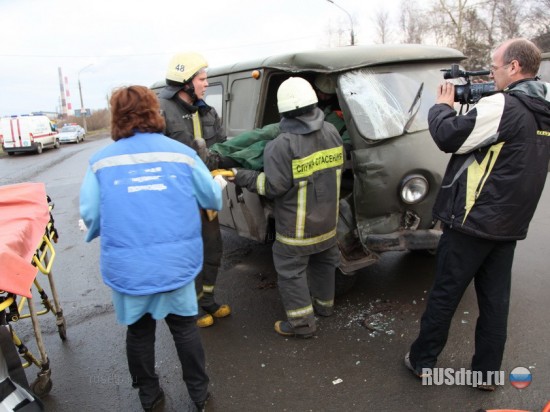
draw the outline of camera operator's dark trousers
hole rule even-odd
[[[215,295],[215,286],[221,262],[223,251],[223,246],[219,221],[217,216],[210,222],[206,214],[203,210],[201,213],[203,245],[204,249],[204,256],[203,267],[200,273],[195,279],[195,284],[199,305],[201,308],[209,308],[216,304],[214,297]]]
[[[128,363],[133,387],[139,388],[139,397],[142,405],[150,405],[158,395],[160,390],[159,379],[155,371],[155,340],[156,322],[150,314],[146,314],[135,323],[128,326],[126,344]],[[207,398],[207,392],[209,379],[205,371],[205,355],[196,323],[196,316],[182,316],[169,314],[165,319],[173,337],[182,369],[183,379],[187,387],[190,398],[195,402],[200,402]]]
[[[511,271],[516,241],[494,241],[470,236],[445,227],[437,251],[437,265],[434,283],[429,295],[426,309],[422,317],[419,336],[411,346],[409,359],[417,372],[422,372],[422,368],[434,368],[438,357],[446,343],[452,318],[461,299],[470,282],[474,279],[479,311],[475,333],[475,351],[471,366],[472,370],[484,372],[500,370],[506,340],[511,281]]]

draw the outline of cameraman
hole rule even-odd
[[[418,376],[428,372],[422,368],[434,368],[438,357],[446,343],[452,318],[465,290],[473,279],[478,301],[479,313],[475,334],[475,351],[470,369],[482,372],[486,383],[487,372],[500,370],[506,340],[513,256],[517,240],[525,238],[546,180],[550,155],[550,85],[536,79],[541,59],[541,52],[533,43],[525,39],[513,39],[504,42],[493,53],[490,73],[498,93],[482,98],[467,114],[458,116],[454,108],[455,87],[448,82],[439,86],[436,103],[430,110],[428,117],[430,132],[437,146],[446,153],[452,153],[433,211],[434,217],[443,223],[443,232],[438,248],[435,278],[421,322],[420,332],[405,358],[405,365]],[[494,384],[477,386],[484,390],[495,390]]]

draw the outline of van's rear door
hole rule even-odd
[[[18,137],[16,140],[16,135],[17,131],[16,127],[17,125],[12,122],[16,119],[6,118],[2,118],[0,121],[0,133],[2,136],[5,148],[14,148],[20,146]]]
[[[239,235],[260,242],[267,241],[269,208],[266,206],[266,199],[230,183],[224,191],[224,208],[219,214],[220,225],[236,230]],[[260,104],[262,83],[263,76],[253,78],[250,71],[231,73],[227,75],[227,83],[228,91],[223,113],[224,122],[228,139],[248,131],[253,130],[256,126]]]

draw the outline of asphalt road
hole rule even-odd
[[[233,315],[200,332],[206,350],[212,397],[207,411],[475,411],[479,409],[520,409],[539,412],[550,399],[550,359],[548,355],[550,299],[549,252],[550,210],[550,189],[547,185],[526,240],[518,243],[513,272],[513,286],[508,340],[503,367],[506,374],[504,385],[491,394],[465,386],[424,386],[403,365],[403,356],[418,332],[418,323],[433,276],[434,258],[408,253],[389,253],[376,265],[363,270],[354,289],[336,301],[336,313],[332,318],[320,319],[317,337],[309,340],[284,339],[273,331],[274,321],[285,318],[277,289],[269,245],[259,245],[224,231],[224,258],[218,286],[218,301],[232,305]],[[40,155],[0,156],[0,185],[29,181],[44,182],[55,205],[53,213],[59,234],[54,276],[67,323],[68,340],[60,341],[53,316],[46,314],[39,318],[46,348],[51,364],[53,388],[43,400],[48,411],[62,412],[113,411],[140,411],[137,391],[132,389],[125,356],[125,328],[116,324],[109,289],[103,285],[98,269],[99,242],[85,243],[77,225],[79,187],[91,154],[111,141],[106,138],[91,138],[78,145],[64,145],[60,150],[49,150]],[[440,358],[439,367],[468,368],[473,350],[473,338],[477,309],[474,290],[470,287],[460,305],[453,323],[448,344]],[[157,369],[167,396],[165,412],[192,410],[181,377],[180,367],[170,334],[164,323],[159,323],[157,334]],[[517,366],[528,367],[532,375],[532,384],[524,389],[515,389],[508,380],[508,373]],[[12,324],[32,350],[34,337],[27,319]],[[38,370],[32,367],[26,369],[29,381],[33,381]]]

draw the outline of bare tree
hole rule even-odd
[[[349,29],[346,27],[350,25],[342,19],[335,24],[329,24],[326,29],[326,33],[327,35],[326,39],[327,47],[340,47],[344,46],[349,45]]]
[[[519,37],[522,33],[520,28],[525,19],[522,12],[522,8],[518,2],[518,0],[499,0],[499,5],[497,9],[497,13],[501,35],[503,39]]]
[[[424,24],[425,19],[421,10],[419,9],[417,4],[413,1],[402,0],[401,3],[400,27],[403,34],[403,43],[422,43],[424,34],[428,28],[428,26]]]
[[[550,33],[550,0],[535,0],[532,5],[527,16],[529,23],[530,27],[533,29],[534,35],[539,36],[544,35]]]
[[[482,19],[474,8],[467,8],[464,13],[463,48],[460,50],[468,57],[465,63],[471,70],[481,69],[487,66],[490,60],[490,52],[492,47],[487,40],[490,36],[490,33],[487,29],[487,24]]]
[[[374,19],[376,29],[377,37],[374,42],[378,43],[385,44],[390,42],[391,33],[391,29],[389,11],[383,9],[376,12],[373,21]]]
[[[485,66],[490,62],[490,52],[497,44],[506,39],[522,36],[530,37],[527,21],[526,6],[531,3],[538,4],[550,2],[550,0],[435,0],[431,10],[432,32],[435,36],[438,44],[449,46],[462,51],[469,59],[464,63],[477,68]]]

